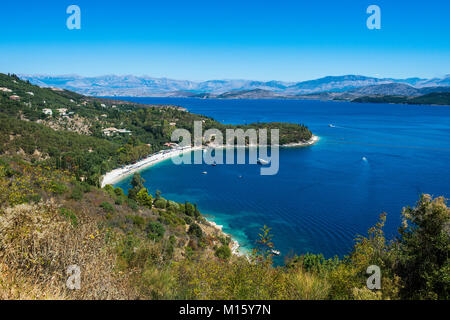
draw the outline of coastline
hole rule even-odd
[[[209,220],[205,217],[205,219],[209,224],[209,225],[215,229],[224,236],[226,237],[230,237],[231,241],[230,243],[230,247],[232,254],[232,255],[239,256],[245,256],[247,255],[240,250],[241,247],[238,241],[232,239],[232,235],[228,234],[223,231],[223,226],[221,225],[219,225],[213,221]]]
[[[108,184],[112,185],[129,176],[137,172],[152,166],[160,162],[164,161],[173,157],[178,156],[185,153],[204,149],[206,146],[196,146],[192,147],[187,147],[161,151],[155,154],[153,154],[142,160],[134,164],[128,165],[121,168],[118,168],[108,172],[102,177],[101,186],[102,188]],[[303,142],[292,143],[281,145],[279,147],[301,147],[310,146],[314,144],[321,139],[320,137],[313,135],[309,141]],[[228,148],[228,146],[220,146],[223,148]]]
[[[179,155],[189,152],[203,149],[203,145],[202,147],[187,147],[176,149],[166,150],[153,154],[142,160],[134,164],[128,165],[121,168],[118,168],[108,172],[102,177],[101,186],[102,188],[109,184],[112,185],[133,174],[137,172],[152,166],[158,163]]]
[[[106,173],[102,178],[101,185],[102,188],[109,184],[112,185],[135,173],[150,167],[156,164],[182,154],[204,149],[207,147],[202,145],[202,146],[189,147],[170,149],[172,150],[166,150],[153,154],[142,160],[134,164],[125,166],[121,168],[118,168]],[[205,217],[205,219],[209,225],[215,229],[225,237],[231,237],[230,248],[233,256],[247,256],[247,254],[242,251],[241,246],[238,241],[234,240],[231,234],[228,234],[223,231],[223,226],[219,225],[213,221]],[[313,145],[320,140],[320,137],[313,135],[310,141],[285,144],[280,146],[288,148],[295,147],[304,147]],[[224,148],[228,146],[220,146]]]
[[[310,146],[314,144],[320,140],[320,137],[315,135],[312,135],[311,139],[305,142],[290,143],[282,145],[280,146],[283,147],[299,147]]]

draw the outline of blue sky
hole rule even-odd
[[[275,1],[257,0],[158,1],[150,0],[48,0],[32,1],[2,1],[0,12],[0,72],[36,74],[78,74],[86,76],[109,74],[129,74],[195,80],[222,79],[243,79],[301,81],[329,75],[358,74],[383,77],[440,77],[450,73],[450,1],[444,0],[415,1],[411,0],[308,0],[279,0]],[[74,3],[81,8],[82,30],[68,30],[66,26],[66,8]],[[372,4],[379,5],[382,15],[382,30],[370,30],[366,27],[367,7]]]

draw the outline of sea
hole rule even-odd
[[[363,104],[346,102],[295,100],[222,100],[183,98],[144,98],[122,97],[118,99],[148,104],[164,104],[179,105],[194,113],[205,115],[225,124],[247,124],[257,122],[287,122],[304,124],[321,139],[314,146],[280,149],[279,174],[268,176],[261,175],[259,165],[176,165],[169,159],[141,172],[146,186],[152,193],[159,189],[165,198],[176,201],[196,203],[203,214],[209,219],[222,226],[224,231],[240,243],[242,251],[246,253],[256,246],[260,229],[264,226],[270,227],[275,247],[282,254],[276,259],[279,264],[287,257],[308,253],[322,253],[327,259],[336,256],[342,257],[350,253],[358,235],[366,236],[368,229],[378,223],[380,214],[387,213],[387,219],[384,230],[388,239],[393,239],[397,236],[403,207],[414,206],[422,193],[438,196],[450,197],[450,106],[380,104]],[[125,189],[130,187],[131,176],[115,184]]]

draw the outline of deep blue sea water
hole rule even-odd
[[[421,193],[450,197],[450,107],[379,104],[358,104],[343,102],[276,100],[214,100],[163,98],[120,98],[126,100],[151,104],[175,104],[185,107],[192,112],[207,115],[221,122],[233,124],[278,121],[303,123],[322,139],[312,147],[284,149],[280,150],[280,170],[276,176],[261,176],[257,165],[219,165],[215,167],[204,165],[174,165],[170,160],[156,165],[143,172],[147,187],[153,192],[157,189],[161,190],[164,197],[181,202],[186,200],[197,203],[201,211],[221,226],[246,248],[253,247],[260,228],[265,224],[272,228],[275,246],[284,255],[309,252],[322,253],[327,257],[337,255],[342,256],[349,253],[358,234],[366,235],[368,229],[375,224],[383,211],[388,213],[385,231],[390,238],[394,237],[400,222],[400,214],[403,206],[414,205]],[[130,178],[116,184],[125,189],[129,187]]]

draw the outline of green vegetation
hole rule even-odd
[[[88,98],[69,92],[35,87],[12,76],[0,75],[0,87],[10,88],[21,100],[11,100],[8,93],[0,92],[0,278],[0,299],[450,299],[450,285],[450,212],[445,199],[422,195],[415,207],[405,209],[402,214],[403,222],[397,239],[387,241],[382,230],[387,216],[382,215],[378,224],[365,236],[358,237],[351,253],[342,259],[327,259],[321,255],[307,254],[286,259],[285,266],[273,267],[272,260],[276,242],[267,226],[263,226],[256,249],[247,257],[232,255],[228,237],[207,223],[195,204],[167,201],[160,192],[150,195],[138,173],[133,178],[129,192],[110,186],[99,189],[99,178],[105,172],[119,165],[137,160],[147,152],[159,150],[168,139],[173,128],[184,127],[192,130],[192,120],[204,120],[205,127],[236,128],[219,124],[213,120],[175,108],[149,107],[117,102],[116,108],[101,99]],[[285,130],[281,136],[281,143],[294,142],[310,137],[310,131],[302,125],[280,124]],[[81,290],[69,290],[65,288],[67,266],[76,263],[82,268],[83,282]],[[366,268],[376,264],[382,271],[381,290],[368,290]],[[63,106],[76,113],[79,127],[62,123],[61,117],[55,116],[56,110]],[[133,136],[103,136],[102,129],[112,126],[133,131]],[[277,127],[279,124],[254,124],[243,127]],[[54,109],[54,116],[44,116],[42,108]]]
[[[391,96],[375,96],[373,97],[369,96],[357,98],[351,102],[366,103],[384,103],[407,104],[435,105],[450,105],[450,92],[436,92],[417,97]]]
[[[196,206],[189,203],[181,204],[165,200],[161,195],[159,200],[139,204],[125,195],[122,189],[107,186],[103,189],[93,187],[85,188],[82,199],[76,200],[71,196],[80,184],[70,172],[54,170],[16,158],[0,157],[0,298],[122,299],[449,299],[450,210],[445,199],[423,195],[414,208],[405,208],[402,214],[403,222],[398,238],[392,241],[386,241],[383,231],[386,215],[382,215],[378,224],[365,236],[358,237],[352,252],[345,258],[326,259],[321,255],[307,254],[287,259],[285,266],[272,267],[274,243],[269,227],[262,228],[258,245],[248,258],[231,255],[230,239],[207,224],[201,214],[196,215]],[[76,260],[82,267],[85,281],[82,289],[75,291],[64,289],[65,278],[63,271],[68,263]],[[377,265],[382,269],[381,290],[369,290],[366,286],[367,277],[366,270],[369,265]],[[142,196],[147,191],[144,187],[136,193]],[[38,232],[40,236],[38,243],[32,235]],[[157,201],[164,204],[160,209],[154,205]],[[120,198],[123,204],[113,205]]]
[[[0,74],[0,86],[12,92],[0,92],[0,154],[19,154],[27,160],[41,163],[55,168],[72,171],[78,180],[97,186],[102,175],[114,168],[135,162],[153,153],[166,148],[165,143],[170,142],[172,132],[178,128],[186,129],[193,133],[194,121],[202,121],[204,130],[215,128],[221,130],[225,136],[225,130],[239,128],[246,130],[250,128],[259,129],[280,129],[280,144],[310,140],[312,134],[305,126],[296,124],[276,123],[260,123],[241,126],[225,125],[207,117],[190,113],[179,107],[173,106],[151,106],[87,97],[65,90],[57,90],[35,86],[12,75]],[[115,133],[108,135],[102,131],[108,128],[123,129],[132,133]],[[51,109],[52,115],[45,115],[43,109]],[[10,96],[17,96],[19,100],[12,100]]]
[[[228,260],[231,256],[232,253],[230,248],[227,246],[223,245],[216,249],[215,254],[218,258],[225,260]]]

